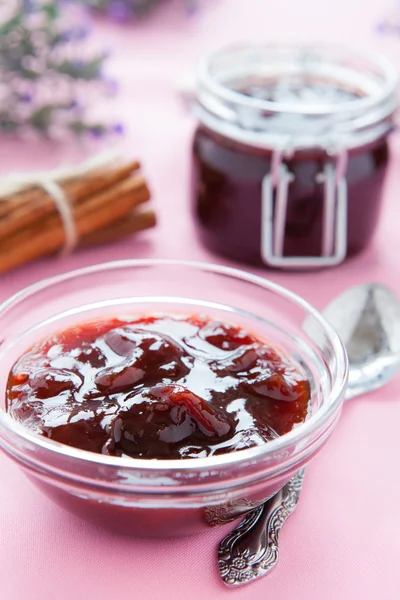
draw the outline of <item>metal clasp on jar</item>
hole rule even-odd
[[[290,185],[296,178],[283,161],[284,150],[277,150],[273,153],[271,165],[271,172],[264,177],[262,188],[262,220],[261,253],[264,262],[269,266],[288,268],[307,268],[333,266],[341,263],[346,256],[347,248],[347,183],[345,178],[347,162],[347,151],[336,154],[336,164],[327,163],[323,171],[316,176],[316,181],[324,185],[323,212],[323,223],[320,256],[284,256],[284,248],[289,192]]]

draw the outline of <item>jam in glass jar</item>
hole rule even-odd
[[[207,247],[219,254],[244,262],[282,268],[304,268],[336,265],[367,246],[375,230],[382,202],[382,190],[389,159],[388,136],[393,127],[396,106],[397,74],[390,62],[378,55],[336,47],[314,46],[243,46],[224,49],[203,60],[199,68],[195,111],[199,121],[193,144],[193,188],[194,206],[201,239]]]

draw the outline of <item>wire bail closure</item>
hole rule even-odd
[[[320,256],[284,256],[284,245],[290,184],[296,179],[294,175],[283,161],[283,157],[288,154],[281,149],[277,149],[273,153],[271,161],[271,172],[264,177],[262,185],[261,255],[264,262],[269,266],[287,268],[318,268],[337,265],[345,260],[347,249],[347,183],[346,179],[347,151],[343,150],[335,154],[336,160],[335,165],[327,163],[322,171],[316,177],[316,181],[324,186],[323,211],[323,226]]]

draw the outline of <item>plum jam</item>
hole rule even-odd
[[[243,262],[281,268],[302,268],[332,266],[361,251],[369,244],[376,228],[381,208],[384,181],[389,161],[388,135],[393,128],[397,80],[394,68],[381,57],[359,55],[350,51],[335,48],[271,47],[238,47],[222,50],[203,62],[199,71],[196,113],[200,122],[194,137],[192,191],[195,216],[201,240],[214,252]]]
[[[8,411],[12,417],[34,432],[61,443],[81,449],[108,455],[153,459],[175,459],[216,455],[263,444],[283,435],[306,419],[310,402],[310,385],[303,373],[282,353],[255,335],[239,327],[198,315],[182,316],[157,315],[134,319],[109,319],[73,326],[37,343],[16,362],[9,376],[6,395]]]
[[[197,131],[194,142],[195,186],[195,212],[199,226],[200,237],[207,247],[218,254],[251,264],[265,264],[262,254],[262,185],[265,174],[270,172],[272,153],[233,142],[201,127]],[[283,256],[292,257],[314,256],[321,256],[323,219],[323,187],[317,180],[325,165],[332,161],[326,153],[319,151],[299,151],[286,161],[287,167],[294,176],[294,180],[290,187],[284,236]],[[383,138],[369,146],[352,153],[348,158],[347,177],[348,184],[347,245],[347,256],[355,255],[365,248],[373,236],[381,209],[381,195],[389,157],[387,140]]]

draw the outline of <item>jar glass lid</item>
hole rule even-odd
[[[250,144],[263,147],[295,149],[301,147],[319,146],[330,148],[349,148],[365,144],[387,133],[393,126],[393,115],[397,105],[397,91],[398,79],[396,70],[390,62],[380,55],[339,46],[248,46],[227,47],[201,61],[198,74],[196,113],[205,125],[227,137]]]

